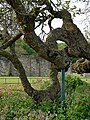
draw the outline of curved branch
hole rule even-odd
[[[58,71],[56,69],[54,73],[54,70],[51,74],[52,77],[55,78],[53,81],[52,85],[45,90],[38,90],[40,91],[33,89],[35,88],[32,88],[30,83],[29,82],[25,73],[25,71],[21,63],[17,57],[16,55],[12,55],[7,52],[3,50],[0,50],[0,55],[7,58],[7,59],[11,61],[14,66],[17,70],[19,74],[19,76],[21,80],[22,84],[24,88],[24,91],[35,100],[38,102],[42,101],[43,100],[51,99],[55,99],[58,93],[59,95],[60,91],[60,86],[57,81],[55,82],[54,82],[57,77],[57,75]]]
[[[22,15],[24,14],[20,15],[22,14],[17,13],[17,11],[15,11],[17,15],[17,17],[19,21],[20,22],[21,22],[22,29],[24,27],[23,31],[24,31],[25,40],[28,44],[31,47],[37,52],[38,52],[40,56],[49,61],[57,65],[58,66],[64,68],[62,67],[66,67],[61,63],[63,62],[59,62],[64,58],[61,53],[60,55],[60,52],[56,51],[53,49],[52,49],[43,43],[39,37],[34,33],[36,32],[33,32],[34,28],[33,24],[35,21],[34,22],[32,16],[31,18],[28,16]],[[17,8],[21,10],[20,11],[22,10],[24,13],[25,11],[20,1],[21,0],[14,0],[16,1],[8,0],[7,0],[9,4],[13,7],[14,10],[16,10],[16,6],[21,8]],[[61,52],[62,54],[62,51]],[[67,57],[66,58],[67,60]]]
[[[58,28],[51,31],[48,36],[46,40],[47,40],[48,44],[52,44],[54,42],[58,40],[65,42],[68,46],[68,55],[70,56],[74,56],[80,58],[78,57],[83,57],[88,59],[89,61],[90,59],[90,45],[86,40],[81,32],[77,27],[76,25],[70,22],[66,22],[68,23],[64,23],[62,28]]]
[[[12,55],[9,53],[3,50],[0,50],[0,55],[1,55],[11,61],[14,66],[17,70],[19,74],[19,76],[20,78],[25,91],[28,95],[32,96],[32,95],[35,90],[32,88],[30,83],[29,82],[25,73],[25,71],[21,63],[17,57],[16,55]]]
[[[86,58],[90,60],[90,44],[88,44],[88,43],[81,32],[73,22],[71,18],[71,14],[66,10],[61,10],[63,11],[59,11],[58,14],[63,20],[63,25],[61,29],[56,29],[52,31],[51,32],[48,37],[47,39],[52,39],[52,41],[59,39],[65,42],[68,46],[68,54],[69,56],[82,57]],[[39,55],[49,61],[52,61],[50,62],[57,64],[55,65],[59,65],[60,58],[61,60],[63,57],[62,58],[59,52],[54,50],[49,47],[48,47],[41,41],[39,37],[35,35],[34,30],[34,22],[32,16],[30,19],[29,15],[26,16],[22,14],[22,15],[21,15],[16,11],[17,16],[19,20],[22,24],[21,23],[22,29],[24,26],[25,39],[28,44],[34,49],[35,49],[35,51],[39,53]],[[22,13],[22,11],[26,14],[25,8],[23,6],[20,1],[21,0],[17,0],[11,1],[13,0],[7,0],[7,1],[14,9],[15,11],[17,6],[19,10]],[[47,1],[45,4],[50,7],[50,5]],[[57,56],[56,54],[57,52]]]
[[[37,9],[35,9],[36,10],[35,13],[32,10],[31,13],[29,14],[26,12],[25,6],[23,6],[22,2],[20,0],[6,0],[8,4],[11,5],[11,6],[13,8],[17,16],[17,19],[18,19],[19,23],[22,26],[23,31],[28,31],[28,30],[31,30],[31,31],[34,30],[34,27],[35,27],[35,18],[34,18],[34,14],[36,13],[37,14]],[[38,12],[39,13],[39,12]],[[34,13],[34,14],[33,14]]]
[[[48,44],[48,46],[44,43],[43,43],[39,37],[33,32],[29,33],[27,33],[23,36],[25,36],[25,40],[29,46],[33,48],[39,55],[40,56],[49,61],[57,65],[59,67],[57,68],[62,68],[66,67],[68,63],[66,62],[68,59],[67,49],[65,49],[60,51],[53,49],[55,48],[50,46],[53,46]],[[62,64],[62,60],[64,60],[64,64]],[[51,39],[49,40],[53,41],[53,43],[55,42]],[[65,61],[64,59],[65,57]]]

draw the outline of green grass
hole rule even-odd
[[[8,84],[17,84],[21,83],[21,81],[19,77],[0,77],[0,84],[5,84],[3,83]],[[28,77],[28,79],[31,84],[35,84],[44,80],[45,82],[45,80],[49,80],[49,77]]]
[[[84,81],[90,84],[90,78],[82,78],[82,81]]]
[[[87,77],[84,76],[79,74],[74,73],[73,76],[79,77],[82,81],[84,81],[88,83],[90,83],[90,77],[89,76]]]
[[[21,81],[19,77],[14,77],[2,76],[4,77],[0,77],[0,84],[5,84],[3,83],[8,84],[17,84],[21,83]],[[31,84],[35,84],[40,82],[49,80],[49,77],[28,77],[28,79]],[[77,74],[75,72],[73,75],[75,78],[75,76],[80,78],[81,80],[86,82],[89,83],[90,83],[90,78],[89,77],[85,77]]]
[[[24,93],[26,92],[21,91],[17,91],[20,84],[17,84],[18,87],[15,87],[15,90],[12,94],[12,91],[9,95],[8,92],[3,92],[1,96],[0,97],[0,119],[3,120],[47,120],[45,119],[52,120],[90,120],[90,84],[87,83],[80,80],[81,79],[77,77],[73,77],[67,76],[66,78],[66,82],[65,86],[66,90],[66,98],[65,102],[66,104],[66,108],[64,114],[62,111],[61,104],[62,106],[61,97],[60,95],[55,101],[51,101],[51,100],[37,104],[32,100],[33,99]],[[41,88],[43,88],[49,85],[50,83],[48,82],[44,82],[43,87],[41,84]],[[10,87],[14,86],[12,84],[9,86],[9,84],[1,84],[1,86],[6,85],[6,86]],[[36,85],[39,83],[35,84]],[[21,87],[20,89],[22,89]],[[4,88],[5,90],[5,87]]]

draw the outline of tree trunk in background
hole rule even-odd
[[[75,62],[72,66],[73,72],[75,72],[79,74],[88,73],[90,73],[90,61],[86,59],[83,58],[78,60],[77,59],[76,64]]]

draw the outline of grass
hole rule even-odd
[[[14,77],[2,76],[4,77],[0,77],[0,84],[5,84],[3,83],[8,84],[17,84],[21,83],[21,81],[19,77]],[[35,84],[40,82],[41,84],[43,81],[47,81],[48,80],[49,82],[50,78],[48,77],[28,77],[28,79],[31,84]],[[75,73],[73,73],[74,78],[75,77],[79,77],[82,81],[88,82],[86,83],[90,83],[90,77],[85,77]]]
[[[90,78],[82,78],[82,81],[84,81],[90,84]]]
[[[5,84],[3,83],[8,84],[17,84],[21,83],[21,81],[19,77],[9,77],[3,76],[5,77],[0,77],[0,84]],[[28,77],[28,79],[31,84],[35,84],[40,82],[41,84],[42,81],[49,80],[49,77]]]
[[[2,96],[3,93],[7,93],[10,94],[16,92],[24,92],[23,87],[19,78],[20,77],[0,77],[0,95]],[[50,77],[28,77],[28,79],[32,86],[33,87],[38,90],[38,89],[43,88],[45,87],[43,86],[47,86],[47,82],[49,84],[50,83],[49,78]]]

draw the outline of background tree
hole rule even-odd
[[[86,40],[82,33],[81,32],[73,22],[71,15],[68,11],[69,11],[69,9],[73,11],[75,8],[70,9],[69,6],[70,1],[62,2],[59,0],[55,3],[51,0],[50,1],[46,0],[25,0],[27,1],[21,0],[13,0],[15,1],[9,0],[5,0],[7,1],[3,3],[6,5],[11,9],[14,10],[14,14],[17,19],[16,25],[17,25],[20,32],[15,36],[5,42],[0,48],[0,55],[4,56],[5,57],[12,62],[14,66],[17,70],[19,74],[22,84],[26,93],[37,101],[41,101],[45,99],[45,100],[50,98],[50,99],[54,100],[58,94],[59,96],[60,94],[60,90],[61,90],[59,81],[57,76],[59,71],[61,71],[61,69],[67,69],[69,66],[70,61],[70,57],[75,57],[80,58],[82,57],[87,59],[90,60],[90,45]],[[52,82],[51,86],[46,89],[47,90],[42,90],[38,91],[33,88],[32,87],[28,80],[23,67],[16,54],[11,54],[4,50],[11,45],[22,36],[23,35],[24,35],[24,39],[27,44],[38,53],[38,55],[47,60],[51,62],[51,68],[50,77]],[[41,29],[42,33],[46,34],[44,30],[46,24],[46,22],[50,29],[50,31],[48,35],[47,34],[46,42],[43,42],[40,37],[36,35],[35,30],[37,27],[41,27]],[[63,20],[63,24],[61,28],[59,28],[53,29],[51,23],[54,18],[58,18]],[[64,41],[67,45],[68,46],[64,48],[59,50],[57,44],[57,40]]]

